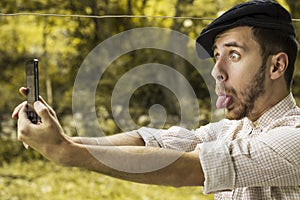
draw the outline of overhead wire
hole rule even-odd
[[[64,17],[83,18],[94,18],[98,19],[109,18],[152,18],[171,19],[182,19],[201,20],[214,20],[214,18],[204,17],[200,17],[180,16],[170,16],[150,15],[90,15],[74,14],[70,14],[42,13],[0,13],[0,16],[40,16],[51,17],[49,16],[56,17]],[[295,22],[300,22],[300,18],[293,18],[292,21]]]
[[[197,17],[191,17],[185,16],[187,17],[181,16],[164,16],[154,15],[156,16],[148,15],[90,15],[72,14],[58,14],[40,13],[0,13],[0,16],[43,16],[50,17],[48,16],[57,17],[64,17],[91,18],[101,19],[106,18],[165,18],[180,19],[184,19],[203,20],[212,20],[215,18]]]

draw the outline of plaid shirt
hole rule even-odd
[[[164,148],[168,148],[186,152],[195,150],[197,148],[201,149],[199,155],[205,178],[203,193],[215,193],[215,199],[239,199],[243,200],[252,199],[256,200],[269,199],[300,199],[300,148],[299,144],[300,140],[300,110],[296,105],[295,101],[291,93],[289,95],[261,116],[256,122],[252,122],[246,118],[239,120],[223,120],[216,123],[212,123],[195,130],[190,131],[186,129],[178,127],[172,127],[167,130],[159,130],[145,127],[138,130],[145,142],[147,146],[154,146]]]

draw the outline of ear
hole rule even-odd
[[[272,64],[270,68],[270,78],[274,80],[280,78],[282,75],[283,77],[286,69],[287,69],[288,65],[288,55],[286,53],[282,52],[273,55],[271,60]]]

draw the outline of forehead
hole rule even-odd
[[[225,31],[216,36],[214,46],[213,45],[213,50],[217,49],[224,46],[229,46],[226,44],[235,44],[240,47],[245,49],[252,48],[259,48],[259,47],[258,43],[254,40],[254,38],[251,27],[246,26],[243,26],[239,27],[233,28]]]

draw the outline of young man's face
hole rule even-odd
[[[251,117],[256,111],[257,104],[261,104],[260,98],[265,92],[265,63],[263,63],[259,45],[253,38],[251,27],[238,27],[227,30],[217,36],[215,40],[214,51],[214,56],[216,61],[212,73],[213,76],[216,80],[216,92],[218,96],[218,99],[216,104],[218,108],[224,108],[226,112],[226,117],[229,119],[240,119],[244,117],[249,117],[252,121]]]

